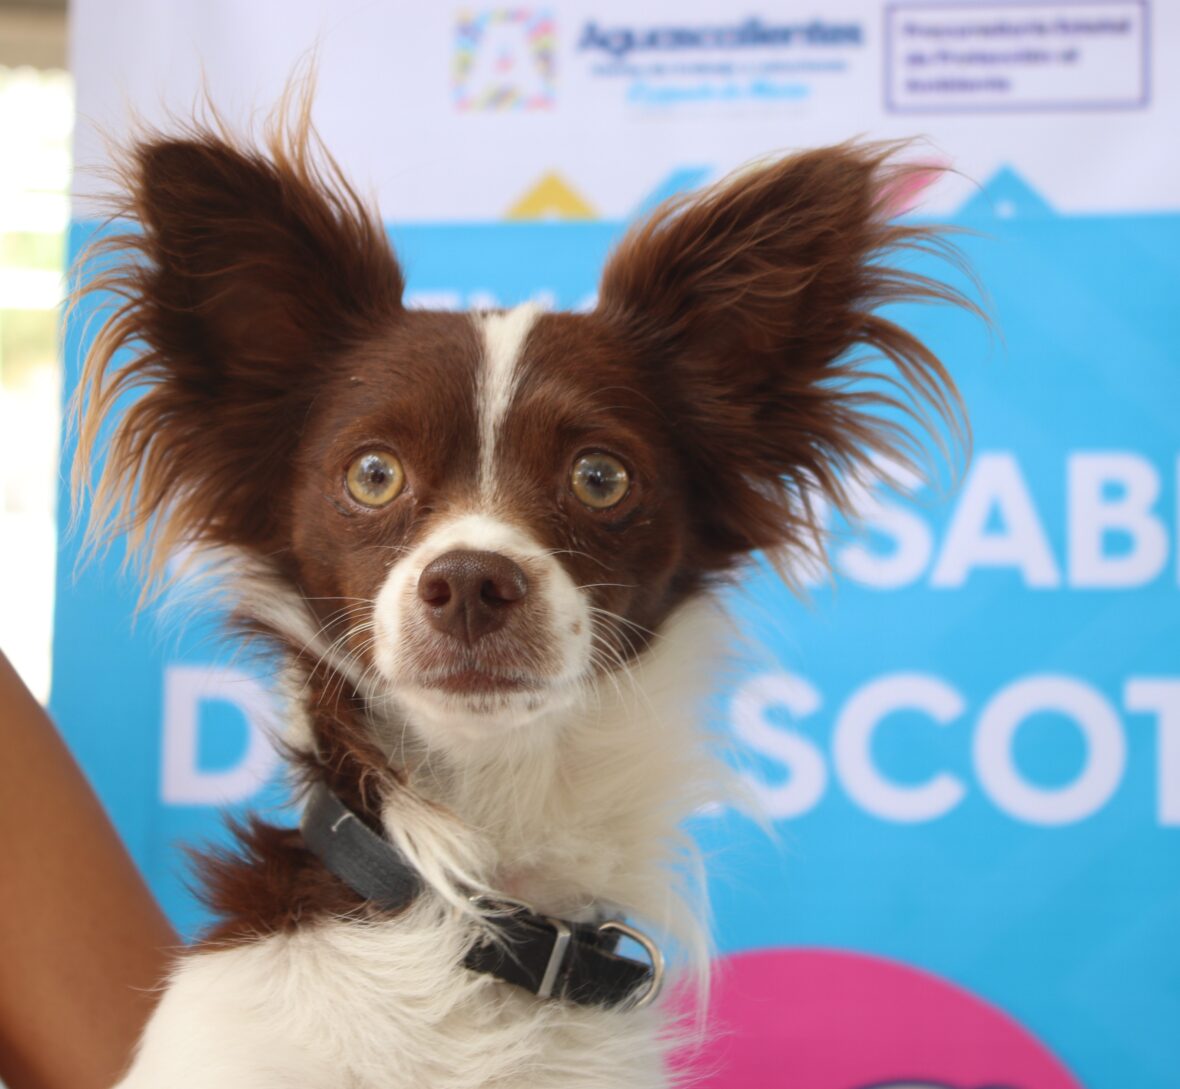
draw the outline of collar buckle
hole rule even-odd
[[[569,951],[573,935],[572,927],[561,918],[543,914],[527,901],[500,895],[471,894],[468,899],[473,906],[481,908],[490,915],[522,913],[551,927],[554,932],[554,940],[544,972],[536,991],[537,997],[546,999],[553,997],[555,987]]]
[[[570,946],[572,935],[571,927],[560,918],[549,916],[541,916],[545,922],[554,928],[555,935],[554,942],[546,968],[537,992],[539,998],[548,998],[552,997],[559,974],[563,967]]]

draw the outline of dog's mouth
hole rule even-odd
[[[542,648],[515,631],[497,632],[471,646],[461,646],[454,640],[444,639],[411,627],[402,637],[402,654],[395,685],[412,689],[428,700],[439,701],[454,709],[461,705],[482,713],[491,707],[543,701],[558,678],[552,662],[546,660]]]
[[[438,691],[442,693],[464,696],[483,696],[538,691],[544,686],[539,679],[521,674],[469,667],[463,667],[445,672],[440,672],[420,678],[419,683],[421,687]]]
[[[504,729],[521,727],[535,720],[537,716],[567,702],[574,691],[563,679],[539,668],[516,646],[468,648],[441,647],[436,644],[417,655],[407,655],[394,687],[396,695],[427,742],[445,747],[470,741],[481,742],[501,735]]]
[[[552,678],[505,664],[457,661],[427,669],[403,671],[401,682],[396,687],[396,696],[414,726],[429,746],[453,749],[469,744],[483,744],[503,736],[505,731],[523,727],[544,712],[559,705],[569,698],[569,693]]]

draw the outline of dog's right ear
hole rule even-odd
[[[178,139],[158,137],[139,142],[125,159],[119,216],[135,220],[139,228],[99,242],[90,264],[98,269],[79,293],[111,292],[121,301],[92,343],[84,372],[78,474],[88,476],[87,458],[103,420],[127,391],[143,393],[119,418],[96,497],[95,516],[106,529],[129,532],[133,546],[152,536],[157,545],[148,565],[157,569],[177,543],[235,544],[266,554],[281,542],[291,461],[308,407],[339,350],[401,311],[403,278],[378,216],[358,198],[304,125],[279,128],[266,154],[239,146],[217,132],[195,130]]]
[[[380,224],[333,169],[316,170],[307,146],[273,147],[270,158],[206,135],[195,139],[146,141],[135,148],[132,193],[134,211],[145,232],[144,252],[155,268],[142,287],[143,300],[153,308],[152,344],[176,366],[192,361],[208,371],[264,362],[276,369],[303,368],[326,348],[355,334],[368,319],[400,305],[403,280]]]

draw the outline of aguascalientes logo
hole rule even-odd
[[[457,109],[466,111],[547,110],[555,105],[555,25],[552,12],[546,9],[504,8],[461,13],[457,16],[453,65],[453,99]]]

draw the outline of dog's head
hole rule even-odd
[[[597,306],[591,313],[545,313],[534,307],[468,314],[421,311],[403,305],[403,277],[380,222],[302,133],[259,153],[199,132],[138,143],[128,158],[126,211],[142,228],[114,240],[122,257],[92,281],[124,297],[90,351],[83,446],[124,392],[143,388],[114,431],[99,497],[100,516],[117,510],[156,568],[180,545],[232,549],[265,575],[267,590],[246,595],[253,618],[302,654],[333,663],[358,690],[392,697],[428,743],[453,747],[534,725],[643,651],[670,613],[759,548],[778,558],[817,550],[820,505],[845,506],[849,485],[882,456],[905,460],[905,414],[950,413],[955,393],[942,367],[915,339],[874,310],[885,301],[949,296],[947,289],[882,263],[887,252],[929,241],[924,231],[887,222],[915,171],[894,164],[887,149],[848,145],[796,155],[749,169],[693,197],[664,206],[625,236],[603,272]],[[865,386],[857,347],[892,364],[891,383]]]

